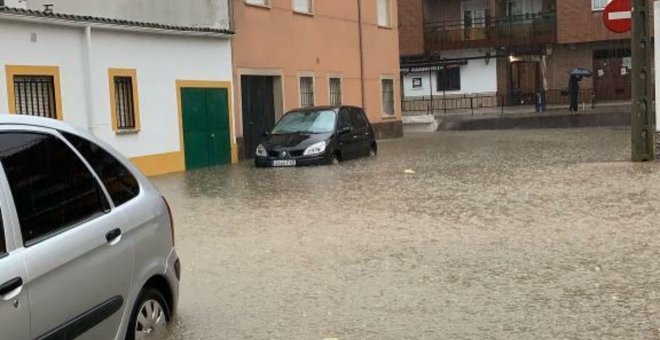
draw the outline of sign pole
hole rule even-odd
[[[632,140],[632,162],[643,162],[655,160],[655,115],[653,111],[653,85],[651,63],[653,55],[653,49],[651,45],[649,30],[649,8],[647,0],[633,0],[631,49],[632,53],[632,111],[631,118]]]

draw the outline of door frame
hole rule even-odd
[[[287,95],[286,88],[286,78],[283,70],[279,69],[240,68],[235,70],[235,82],[237,85],[235,93],[236,97],[234,98],[242,105],[237,105],[236,112],[236,116],[240,118],[240,126],[237,127],[242,135],[243,127],[242,87],[242,76],[264,76],[275,77],[274,81],[280,81],[279,92],[275,91],[275,121],[277,122],[286,111],[286,99]],[[278,95],[281,95],[280,101],[282,106],[277,105]],[[246,136],[240,136],[244,138]]]
[[[178,112],[179,130],[179,137],[181,160],[185,169],[185,149],[184,132],[183,119],[182,94],[182,89],[189,88],[222,89],[227,90],[228,102],[229,129],[230,137],[231,159],[231,164],[236,164],[238,161],[238,149],[235,134],[233,100],[232,83],[228,81],[215,81],[193,80],[176,80],[176,88]]]

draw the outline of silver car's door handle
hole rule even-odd
[[[118,228],[116,229],[114,229],[106,234],[106,241],[112,245],[116,244],[121,236],[122,233],[120,229]]]
[[[23,285],[23,281],[21,277],[17,277],[1,285],[0,286],[0,298],[5,301],[10,300],[16,297],[20,292]]]

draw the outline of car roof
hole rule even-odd
[[[139,174],[140,180],[143,184],[144,187],[146,178],[135,165],[110,145],[105,142],[88,131],[71,124],[55,119],[26,115],[8,114],[0,113],[0,127],[4,125],[19,126],[25,126],[49,129],[65,132],[80,136],[101,146],[108,152],[112,154],[115,158],[120,159],[123,164],[131,169],[134,174]]]
[[[294,109],[287,111],[287,113],[292,112],[308,112],[313,111],[332,110],[338,110],[344,108],[350,108],[362,110],[362,108],[356,106],[344,105],[336,105],[334,106],[321,106],[303,107]]]

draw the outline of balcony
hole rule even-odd
[[[497,17],[488,17],[478,20],[471,20],[469,23],[463,20],[432,22],[425,22],[425,48],[427,52],[473,48],[480,48],[519,47],[546,44],[556,42],[556,12],[551,12]]]

